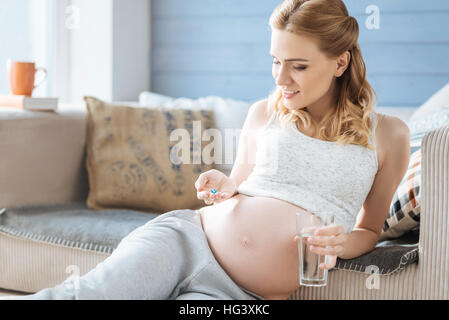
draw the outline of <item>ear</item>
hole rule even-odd
[[[351,59],[351,53],[348,51],[345,52],[337,58],[336,63],[335,77],[340,77],[345,71],[348,67]]]

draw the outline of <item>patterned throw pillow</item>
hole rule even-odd
[[[408,169],[404,177],[394,195],[387,219],[384,223],[383,229],[380,237],[380,241],[388,239],[397,238],[401,236],[419,225],[420,217],[420,197],[421,175],[421,148],[411,155]]]
[[[420,119],[411,120],[408,124],[410,131],[410,143],[411,155],[408,169],[397,189],[393,197],[389,212],[381,233],[380,240],[390,239],[399,237],[413,229],[419,227],[421,209],[420,202],[421,172],[421,145],[423,137],[429,132],[443,126],[449,125],[449,106],[443,106]]]
[[[194,184],[200,173],[214,168],[214,164],[206,164],[202,156],[202,151],[206,142],[202,140],[203,130],[215,128],[215,118],[212,110],[199,110],[156,108],[141,108],[107,103],[92,97],[85,97],[88,119],[87,152],[86,164],[90,187],[87,203],[88,209],[103,209],[114,208],[164,212],[179,209],[194,209],[203,205],[202,201],[197,199],[196,191]],[[172,133],[179,137],[174,131],[186,134],[186,139],[182,134],[182,141],[172,141]],[[184,159],[184,153],[189,155],[189,159]]]

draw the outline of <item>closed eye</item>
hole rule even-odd
[[[301,71],[305,70],[306,68],[307,70],[307,66],[294,66],[293,68],[296,70]],[[280,62],[275,60],[274,59],[272,63],[276,65],[279,64],[280,64]]]

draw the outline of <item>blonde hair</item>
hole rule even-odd
[[[286,0],[277,7],[270,17],[269,23],[271,28],[290,32],[295,34],[308,36],[317,40],[318,46],[325,56],[329,58],[337,57],[349,50],[351,54],[351,59],[348,67],[342,75],[336,79],[337,90],[336,105],[335,111],[325,116],[319,125],[315,124],[308,112],[304,110],[292,110],[284,107],[281,88],[276,88],[268,97],[268,109],[276,113],[284,126],[289,122],[294,122],[297,126],[300,120],[305,126],[310,126],[320,139],[327,141],[335,141],[339,144],[352,144],[364,146],[373,151],[373,146],[369,142],[370,131],[372,126],[369,116],[377,102],[377,95],[366,79],[366,68],[358,42],[359,28],[357,20],[348,14],[345,4],[340,0]],[[376,101],[372,102],[375,96]]]

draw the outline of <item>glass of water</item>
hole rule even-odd
[[[308,237],[313,236],[315,231],[320,227],[327,226],[334,223],[334,215],[327,216],[324,220],[310,212],[306,211],[298,211],[296,214],[296,224],[297,234],[299,238],[298,244],[299,262],[299,282],[300,286],[327,286],[327,280],[328,270],[324,270],[318,267],[322,263],[327,263],[327,256],[319,255],[310,251],[310,246],[308,242]]]

